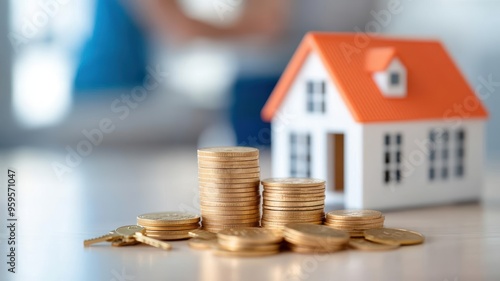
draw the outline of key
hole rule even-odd
[[[128,226],[125,226],[117,228],[116,231],[117,234],[121,235],[123,242],[131,242],[135,240],[148,245],[166,250],[171,250],[171,245],[163,241],[148,237],[144,235],[145,228],[137,225],[132,225]]]
[[[121,239],[114,241],[111,244],[112,246],[117,247],[130,246],[140,244],[141,242],[134,240],[130,242],[126,242]]]
[[[86,247],[96,243],[107,242],[113,242],[118,240],[123,237],[115,231],[112,231],[107,234],[95,238],[84,240],[84,246]]]

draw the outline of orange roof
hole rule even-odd
[[[373,72],[385,70],[389,64],[395,56],[396,52],[394,47],[381,47],[379,48],[371,48],[367,51],[366,55],[365,64],[365,69],[368,71]]]
[[[331,77],[332,81],[336,84],[342,98],[356,121],[361,123],[372,122],[417,120],[428,119],[442,119],[456,116],[462,118],[487,118],[487,113],[484,107],[467,83],[457,67],[441,44],[437,41],[398,39],[369,35],[368,45],[359,47],[358,35],[354,33],[315,33],[307,34],[289,63],[261,113],[264,120],[270,121],[279,108],[309,52],[314,51],[319,55]],[[403,98],[388,98],[382,95],[372,78],[370,71],[383,69],[390,62],[393,57],[397,57],[405,65],[408,75],[407,96]],[[456,107],[461,105],[466,114],[456,112]]]

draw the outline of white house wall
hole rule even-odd
[[[460,126],[455,126],[457,122],[435,121],[368,124],[363,126],[363,150],[364,160],[362,164],[364,173],[363,184],[364,189],[363,198],[363,207],[383,209],[426,205],[431,204],[462,201],[479,198],[483,172],[484,122],[480,120],[462,120]],[[448,128],[450,132],[449,171],[448,179],[437,179],[433,181],[429,181],[429,152],[425,144],[431,129]],[[387,133],[393,134],[402,133],[402,159],[403,175],[401,183],[385,184],[383,175],[384,165],[384,136]],[[456,178],[455,173],[455,137],[454,132],[459,128],[463,128],[465,132],[465,154],[464,174],[463,178]],[[357,205],[358,202],[347,202],[348,205]]]
[[[344,179],[345,193],[344,197],[353,207],[362,205],[362,149],[362,129],[360,124],[356,123],[353,119],[319,57],[316,53],[311,53],[305,61],[302,68],[296,77],[272,122],[272,159],[273,177],[289,177],[290,151],[289,136],[291,132],[311,134],[311,177],[328,180],[328,133],[344,133],[344,143],[345,175]],[[307,103],[306,82],[312,80],[326,80],[326,113],[317,112],[311,113],[307,112]],[[331,201],[333,196],[331,192],[327,196],[327,201]],[[327,181],[329,187],[333,184]]]

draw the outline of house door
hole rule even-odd
[[[329,134],[328,139],[328,174],[329,190],[337,192],[344,192],[344,173],[345,175],[344,166],[344,134]]]

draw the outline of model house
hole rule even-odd
[[[351,33],[309,33],[304,38],[262,111],[262,118],[272,123],[272,145],[273,177],[313,177],[327,180],[327,202],[341,198],[347,208],[375,208],[384,209],[473,200],[479,198],[482,182],[483,164],[484,130],[487,112],[443,46],[438,41],[390,38]]]

